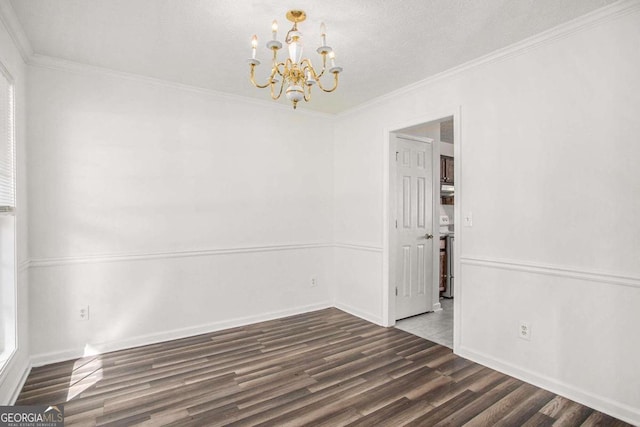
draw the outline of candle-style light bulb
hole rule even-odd
[[[271,28],[272,30],[272,38],[275,42],[277,38],[277,36],[278,24],[276,20],[273,20]]]
[[[324,22],[322,22],[320,28],[321,37],[322,41],[322,46],[326,46],[326,26]]]
[[[335,67],[335,54],[332,50],[328,55],[331,62],[331,66],[332,68]]]
[[[253,35],[251,40],[252,52],[252,59],[256,59],[256,55],[257,41],[258,43],[257,36],[255,35]]]

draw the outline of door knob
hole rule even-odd
[[[424,235],[424,238],[427,239],[432,239],[433,237],[433,235],[428,233]]]

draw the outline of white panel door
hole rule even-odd
[[[397,138],[396,171],[397,219],[396,236],[396,263],[396,320],[426,312],[432,309],[433,263],[433,201],[432,144],[405,139]]]

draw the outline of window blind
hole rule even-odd
[[[5,68],[0,63],[0,213],[5,212],[13,212],[15,207],[15,195],[16,191],[15,186],[16,179],[15,174],[15,149],[14,126],[14,90],[11,77]]]

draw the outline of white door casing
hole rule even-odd
[[[430,311],[432,307],[434,234],[433,229],[433,188],[432,143],[398,137],[396,139],[396,179],[395,183],[396,209],[395,246],[389,249],[395,252],[395,286],[397,290],[396,301],[396,320]]]

